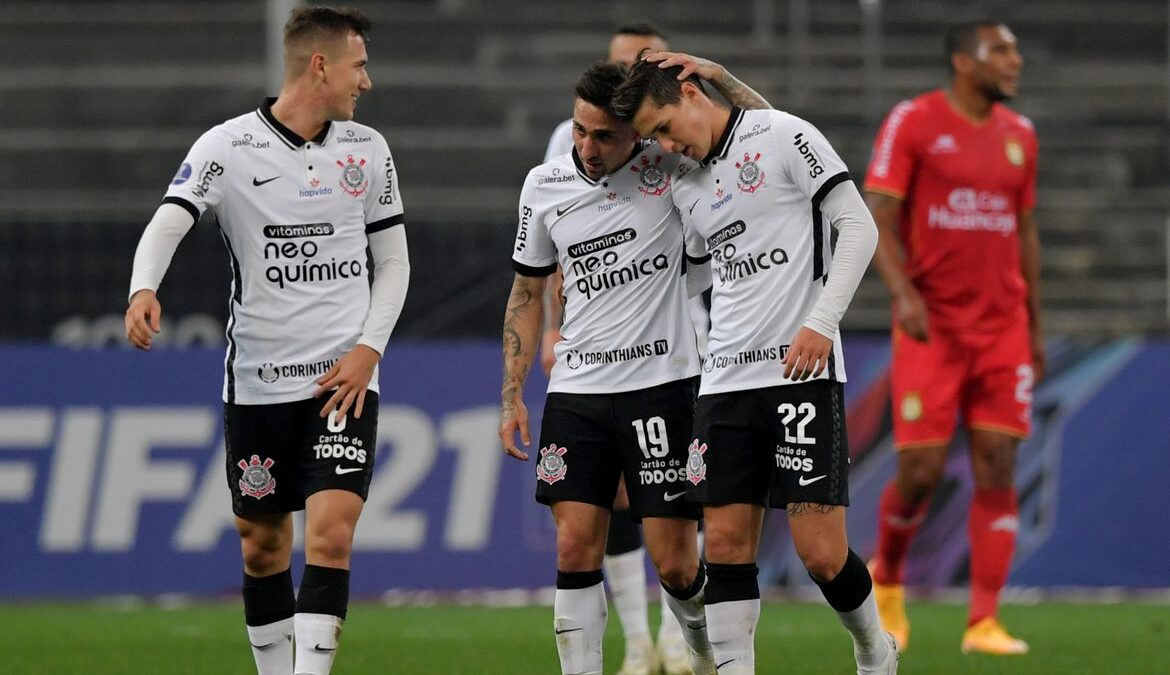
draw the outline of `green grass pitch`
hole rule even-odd
[[[30,675],[213,675],[254,673],[238,603],[225,602],[172,609],[128,609],[98,604],[0,604],[0,672]],[[902,660],[902,674],[1111,674],[1170,675],[1170,605],[1134,603],[1114,604],[1048,603],[1006,606],[1001,615],[1007,626],[1031,643],[1032,654],[1015,657],[963,656],[958,649],[966,609],[961,605],[912,602],[909,608],[913,628],[911,648]],[[358,603],[351,608],[334,671],[336,675],[394,674],[490,675],[558,674],[549,607],[491,608],[475,606],[393,607]],[[818,675],[853,672],[849,639],[828,607],[819,604],[766,602],[756,638],[758,674]],[[606,674],[617,671],[621,655],[620,631],[612,607],[605,646]]]

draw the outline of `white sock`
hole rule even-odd
[[[260,626],[246,626],[258,675],[287,675],[293,671],[293,617]]]
[[[889,647],[879,618],[872,590],[859,607],[849,612],[837,612],[843,626],[849,631],[853,638],[855,659],[859,667],[868,667],[880,663],[885,657]]]
[[[712,652],[712,647],[708,637],[707,623],[703,599],[703,591],[701,588],[693,597],[682,600],[668,593],[663,594],[664,601],[676,619],[683,637],[693,652],[702,656],[709,656]]]
[[[328,675],[334,661],[341,631],[344,621],[339,617],[327,614],[307,613],[295,613],[294,618],[295,646],[295,665],[293,671],[296,675]]]
[[[670,605],[668,600],[669,594],[664,587],[660,587],[661,591],[661,620],[657,638],[657,642],[661,643],[665,640],[673,639],[675,636],[682,637],[682,633],[679,621]]]
[[[608,613],[608,609],[603,584],[598,584],[582,589],[556,589],[554,599],[554,627],[562,674],[576,674],[602,673],[602,640]]]
[[[606,555],[603,562],[603,568],[615,608],[627,642],[637,638],[649,638],[650,633],[648,615],[647,585],[644,559],[645,551],[643,546],[632,551],[612,556]]]
[[[754,656],[754,636],[760,613],[760,599],[755,599],[720,602],[706,606],[705,611],[708,623],[708,635],[713,648],[720,675],[742,675],[755,673]]]

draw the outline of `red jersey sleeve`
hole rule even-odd
[[[1026,126],[1028,133],[1025,152],[1026,156],[1026,177],[1019,196],[1019,211],[1027,211],[1033,209],[1036,203],[1036,183],[1038,156],[1038,140],[1031,122],[1025,118],[1021,118],[1022,124]]]
[[[917,107],[914,101],[903,101],[893,108],[883,123],[876,138],[864,185],[866,190],[883,193],[902,199],[907,196],[914,171],[917,154],[914,141],[913,126],[910,119]]]

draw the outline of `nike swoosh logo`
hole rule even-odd
[[[686,494],[685,491],[673,494],[667,493],[666,492],[663,496],[664,501],[670,502],[675,500],[681,497]]]
[[[277,645],[279,643],[276,641],[271,642],[260,645],[255,644],[251,644],[252,647],[258,650],[264,651],[269,649]]]
[[[563,208],[556,208],[556,214],[558,217],[562,216],[570,210],[574,208],[582,200],[577,200],[568,206]]]
[[[343,475],[355,472],[362,471],[363,467],[342,468],[340,465],[335,465],[335,471],[336,475]]]
[[[252,182],[253,186],[258,187],[273,181],[281,177],[279,175],[274,177],[263,180],[254,177]]]
[[[324,647],[317,643],[314,647],[314,651],[321,653],[327,653],[336,651],[336,647]]]
[[[799,477],[798,482],[801,487],[809,485],[827,477],[827,475],[821,475],[810,479],[806,479],[803,475]]]
[[[736,660],[737,659],[733,658],[716,665],[717,670]]]
[[[701,623],[697,623],[693,624],[691,623],[687,623],[688,629],[694,630],[698,630],[706,628],[706,623],[705,622]]]
[[[583,629],[579,627],[578,628],[562,629],[554,629],[555,634],[559,635],[565,633],[579,631]]]
[[[693,204],[690,207],[688,211],[689,214],[693,214],[694,210],[701,198],[697,198]]]

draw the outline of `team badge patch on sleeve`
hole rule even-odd
[[[551,485],[564,478],[567,472],[567,466],[563,456],[568,450],[564,447],[557,447],[555,443],[539,450],[541,456],[536,468],[538,478]]]
[[[276,482],[270,471],[275,462],[269,458],[265,458],[262,462],[257,455],[252,455],[249,463],[241,459],[237,464],[243,471],[242,477],[239,481],[239,486],[243,495],[260,499],[275,492],[275,486]]]
[[[697,485],[705,479],[707,467],[703,456],[708,448],[705,443],[700,444],[698,439],[693,439],[688,449],[688,458],[686,468],[686,477],[692,484]]]

